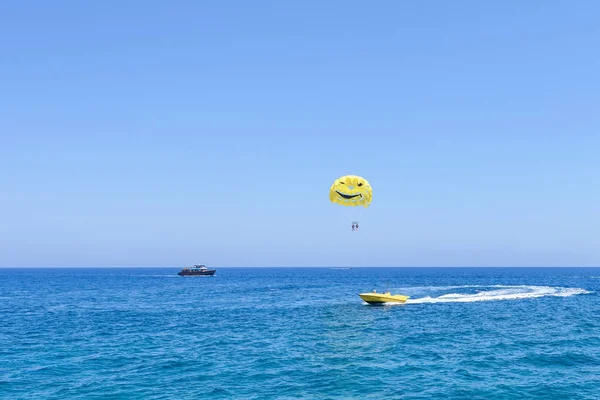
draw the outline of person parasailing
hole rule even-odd
[[[336,179],[330,188],[329,195],[331,202],[348,210],[353,212],[363,208],[369,208],[372,198],[372,189],[368,181],[362,177],[354,175],[347,175]],[[359,230],[359,224],[356,220],[358,216],[354,216],[351,227],[353,232]]]

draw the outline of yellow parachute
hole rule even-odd
[[[329,196],[331,202],[344,206],[354,207],[361,206],[367,207],[370,205],[372,198],[372,189],[368,181],[360,176],[352,175],[346,175],[335,180],[330,189]]]

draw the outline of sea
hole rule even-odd
[[[0,269],[0,399],[600,399],[600,268],[364,268],[219,268],[213,277],[178,277],[178,268],[128,268]],[[408,303],[373,307],[363,302],[357,294],[374,290],[410,295]]]

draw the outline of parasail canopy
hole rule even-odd
[[[330,189],[329,197],[331,202],[344,206],[353,207],[362,206],[366,208],[370,205],[372,198],[372,189],[368,181],[360,176],[352,175],[346,175],[335,180]]]

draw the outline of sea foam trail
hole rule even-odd
[[[534,286],[520,285],[518,286],[492,286],[495,287],[501,287],[502,289],[487,290],[482,290],[477,293],[466,294],[454,293],[445,294],[438,297],[426,297],[407,300],[406,304],[440,303],[467,302],[502,300],[515,300],[548,296],[565,297],[582,294],[588,294],[592,292],[579,288],[552,287],[548,286]]]

